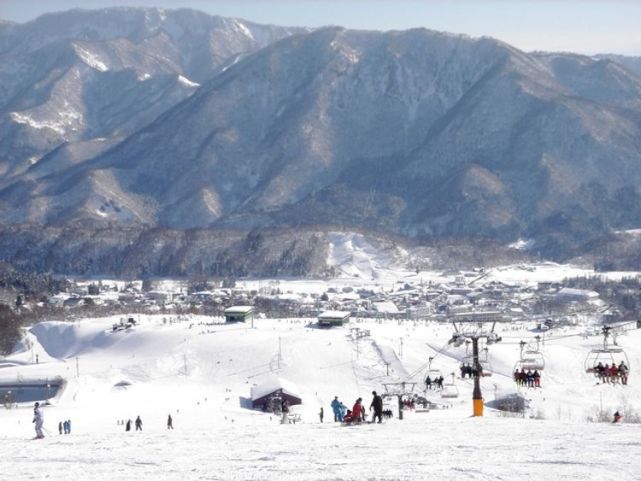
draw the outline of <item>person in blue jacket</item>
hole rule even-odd
[[[338,400],[338,396],[335,396],[334,400],[331,403],[331,407],[333,411],[334,415],[334,421],[337,422],[341,422],[343,417],[341,414],[341,409],[340,407],[342,403]]]

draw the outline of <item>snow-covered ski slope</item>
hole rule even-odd
[[[380,425],[344,427],[332,422],[330,403],[335,394],[350,407],[359,395],[369,407],[372,389],[383,392],[385,382],[417,382],[416,391],[421,391],[429,356],[435,357],[430,368],[458,374],[458,362],[465,354],[465,346],[456,348],[446,345],[452,334],[451,326],[438,323],[356,320],[343,327],[321,330],[301,319],[255,319],[254,328],[249,324],[223,324],[209,317],[139,316],[139,324],[131,330],[112,332],[111,327],[120,318],[88,319],[73,323],[43,322],[33,327],[30,334],[34,347],[7,358],[19,365],[0,369],[0,381],[64,377],[68,384],[44,411],[47,438],[32,442],[31,404],[0,412],[0,442],[3,446],[0,479],[147,479],[384,480],[434,479],[481,480],[499,479],[522,480],[555,479],[641,480],[634,454],[639,445],[639,425],[590,424],[585,420],[599,409],[633,415],[641,405],[641,332],[635,330],[617,338],[630,359],[632,369],[629,386],[596,385],[594,377],[583,372],[583,362],[590,349],[600,344],[600,337],[582,337],[583,327],[566,328],[548,333],[542,350],[546,363],[541,390],[524,389],[537,419],[504,418],[488,407],[483,418],[471,418],[471,381],[456,379],[460,398],[442,400],[438,394],[428,393],[429,399],[451,405],[447,409],[407,413],[402,421],[395,418]],[[494,375],[481,380],[486,402],[515,390],[510,375],[519,354],[518,342],[535,336],[528,325],[506,325],[499,328],[504,341],[488,348]],[[304,405],[293,407],[301,416],[301,423],[281,425],[276,416],[247,409],[251,386],[277,376],[298,385]],[[126,432],[118,420],[134,419],[139,414],[143,421],[143,432]],[[58,421],[72,419],[72,435],[57,435]],[[369,330],[370,336],[356,340],[350,329]],[[166,417],[171,412],[176,430],[166,431]],[[325,411],[325,422],[320,424],[318,414],[321,405]],[[37,353],[39,364],[31,363]]]

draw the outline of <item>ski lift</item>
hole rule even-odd
[[[455,374],[453,371],[448,377],[449,380],[443,382],[443,388],[441,394],[441,398],[458,398],[459,394],[458,388],[455,382]]]
[[[520,342],[520,358],[517,362],[514,371],[521,370],[521,369],[535,371],[533,370],[543,371],[545,367],[545,360],[543,355],[540,350],[540,336],[535,336],[536,344],[530,343],[523,341]]]
[[[433,382],[434,379],[439,378],[442,376],[442,372],[438,369],[433,369],[432,370],[431,365],[433,358],[434,357],[429,357],[428,362],[428,368],[426,372],[425,378],[426,380],[428,376]]]
[[[630,366],[629,360],[623,348],[619,347],[610,346],[608,340],[612,328],[609,326],[603,326],[602,330],[603,338],[603,347],[592,349],[587,356],[584,364],[586,373],[598,374],[596,369],[599,364],[604,365],[618,365],[622,362],[626,365],[629,372]]]
[[[492,367],[488,357],[488,349],[486,346],[483,350],[485,355],[479,356],[479,361],[480,373],[481,377],[492,377]],[[469,355],[464,357],[461,363],[461,367],[466,364],[474,368],[473,356]]]

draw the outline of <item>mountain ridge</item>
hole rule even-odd
[[[0,34],[0,59],[19,59],[17,71],[0,67],[0,74],[18,94],[6,94],[0,103],[0,131],[6,140],[0,143],[0,218],[4,223],[103,226],[145,225],[152,229],[298,229],[331,224],[410,237],[485,238],[508,243],[520,238],[534,239],[541,255],[559,258],[576,256],[580,247],[613,231],[641,226],[641,77],[615,59],[556,53],[528,53],[486,36],[478,39],[421,29],[377,32],[328,27],[311,30],[262,26],[183,10],[140,9],[73,11],[68,32],[46,44],[47,32],[16,40],[10,50],[7,32]],[[195,61],[189,47],[202,38],[220,39],[215,47],[207,48],[206,62]],[[95,29],[82,29],[82,15],[101,20]],[[133,20],[113,31],[116,19],[133,12]],[[50,52],[62,57],[47,64],[38,61]],[[174,38],[179,25],[186,37]],[[31,21],[29,29],[46,20]]]

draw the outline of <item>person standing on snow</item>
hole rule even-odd
[[[125,429],[127,432],[131,430],[131,421],[132,420],[128,419],[125,425]]]
[[[375,422],[375,421],[378,416],[378,423],[382,423],[382,418],[383,404],[382,397],[378,395],[376,391],[372,391],[373,398],[372,402],[370,406],[370,410],[374,409],[374,413],[371,423]]]
[[[135,430],[138,431],[138,430],[142,431],[142,421],[140,417],[141,416],[137,416],[136,420],[135,421]]]
[[[281,420],[281,424],[285,424],[287,421],[287,419],[289,411],[289,404],[287,400],[283,399],[281,405],[282,416]]]
[[[333,411],[334,415],[334,422],[338,422],[342,421],[341,411],[340,406],[341,404],[339,400],[337,395],[331,403],[331,407]]]
[[[41,411],[39,402],[36,402],[34,406],[34,417],[32,422],[36,424],[35,425],[36,439],[43,439],[44,435],[42,431],[43,425],[43,416]]]
[[[171,414],[169,414],[167,420],[167,429],[172,429],[173,431],[173,420]]]
[[[320,419],[320,423],[323,423],[324,413],[323,407],[320,407],[319,417]]]

